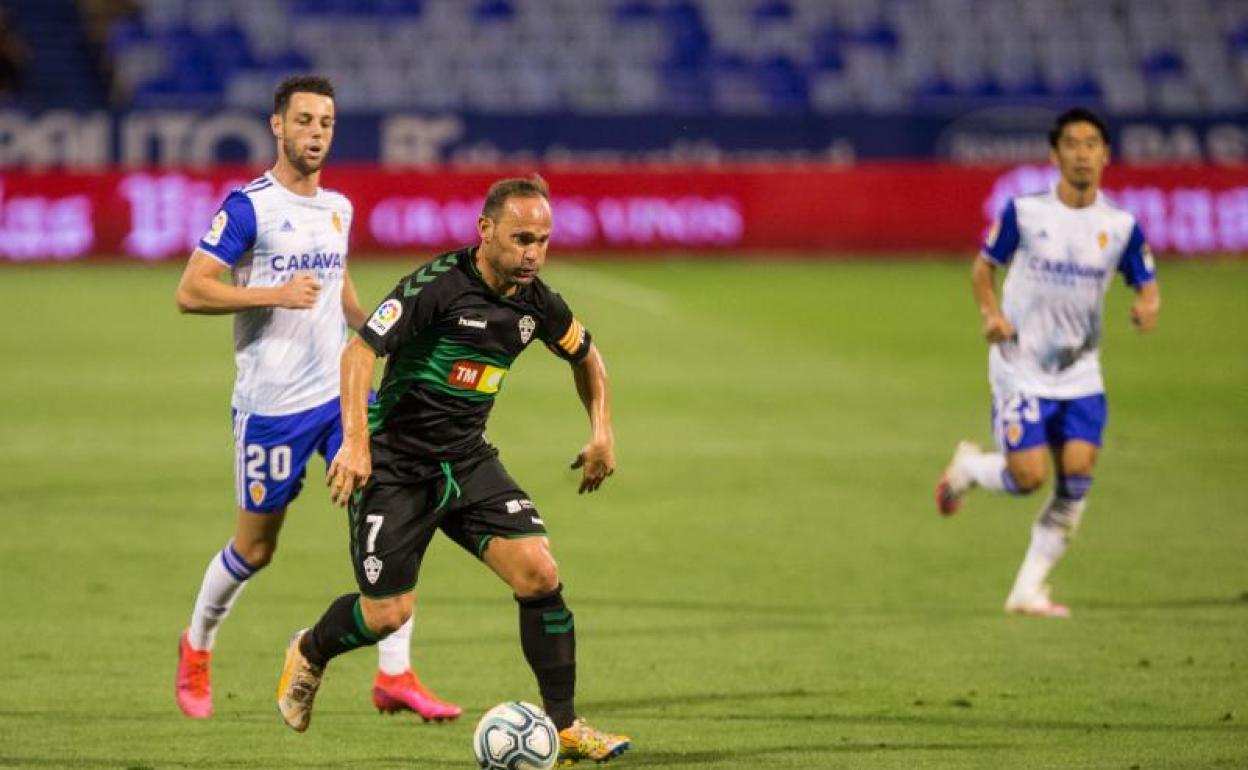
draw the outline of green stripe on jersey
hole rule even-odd
[[[369,409],[369,432],[378,430],[404,394],[419,383],[423,383],[433,390],[446,395],[479,402],[492,401],[497,391],[486,392],[450,383],[452,370],[457,362],[468,362],[501,370],[498,385],[515,358],[487,355],[474,348],[454,343],[445,339],[419,335],[400,350],[395,364],[384,378],[376,401]]]

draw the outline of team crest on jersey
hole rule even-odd
[[[402,312],[402,304],[396,299],[388,299],[378,307],[367,323],[368,328],[380,335],[385,335],[401,316]]]
[[[518,324],[521,342],[527,344],[531,338],[536,326],[534,319],[530,315],[525,315],[519,319]]]
[[[370,584],[375,584],[379,578],[383,567],[383,562],[374,555],[370,555],[364,560],[362,564],[364,568],[365,575]]]
[[[331,216],[331,223],[335,230],[340,234],[343,232],[343,222],[338,212],[334,211]]]
[[[1099,248],[1102,250],[1106,249],[1109,243],[1109,237],[1108,233],[1104,231],[1100,231],[1097,235],[1097,240]]]
[[[225,228],[228,223],[228,215],[225,210],[220,210],[213,219],[209,230],[203,238],[204,243],[214,246],[219,245],[221,237]]]
[[[257,506],[261,504],[265,498],[266,494],[266,489],[264,484],[258,480],[254,480],[249,484],[248,491],[253,504]]]

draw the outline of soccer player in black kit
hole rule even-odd
[[[296,634],[290,643],[278,690],[278,710],[292,729],[305,731],[326,663],[344,652],[374,643],[407,621],[422,555],[438,528],[494,571],[512,590],[518,605],[521,647],[536,677],[545,709],[559,730],[562,761],[613,759],[631,746],[629,737],[598,731],[579,718],[574,706],[575,644],[573,616],[562,598],[562,586],[538,509],[505,470],[483,433],[494,399],[512,362],[535,339],[571,365],[575,386],[589,416],[591,437],[572,465],[582,469],[580,492],[594,492],[615,470],[608,385],[604,363],[589,334],[560,297],[537,278],[545,258],[552,227],[549,191],[541,177],[504,179],[491,186],[478,221],[479,245],[444,254],[405,277],[379,306],[342,355],[343,445],[327,472],[332,498],[349,509],[352,559],[359,591],[336,598],[314,626]],[[375,404],[366,406],[375,360],[389,357]]]

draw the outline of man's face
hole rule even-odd
[[[531,284],[543,267],[552,228],[552,215],[549,202],[541,196],[512,196],[505,201],[497,221],[484,217],[479,218],[478,226],[481,239],[481,253],[496,277],[509,286],[525,286]]]
[[[1074,122],[1064,126],[1057,143],[1057,147],[1051,151],[1051,158],[1066,183],[1079,190],[1099,187],[1102,172],[1109,160],[1108,148],[1096,126],[1085,122]]]
[[[328,154],[332,141],[335,116],[334,100],[327,96],[305,92],[297,92],[292,95],[284,114],[272,116],[271,127],[281,146],[281,151],[289,163],[302,174],[306,176],[320,170]]]

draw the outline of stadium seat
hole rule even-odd
[[[1234,111],[1248,109],[1248,5],[1224,0],[1186,0],[1181,6],[1147,0],[1106,0],[1099,2],[1008,0],[680,0],[228,0],[210,4],[187,0],[141,0],[138,19],[117,21],[107,44],[121,93],[143,94],[144,104],[183,103],[190,97],[239,104],[244,91],[271,74],[307,69],[331,71],[362,110],[401,107],[439,109],[489,101],[488,81],[506,72],[512,81],[514,110],[585,110],[604,114],[672,110],[698,112],[942,110],[957,104],[1088,102],[1116,113],[1154,108],[1174,112],[1204,109]],[[527,41],[530,61],[515,62],[515,40]],[[1052,24],[1054,13],[1067,23]]]

